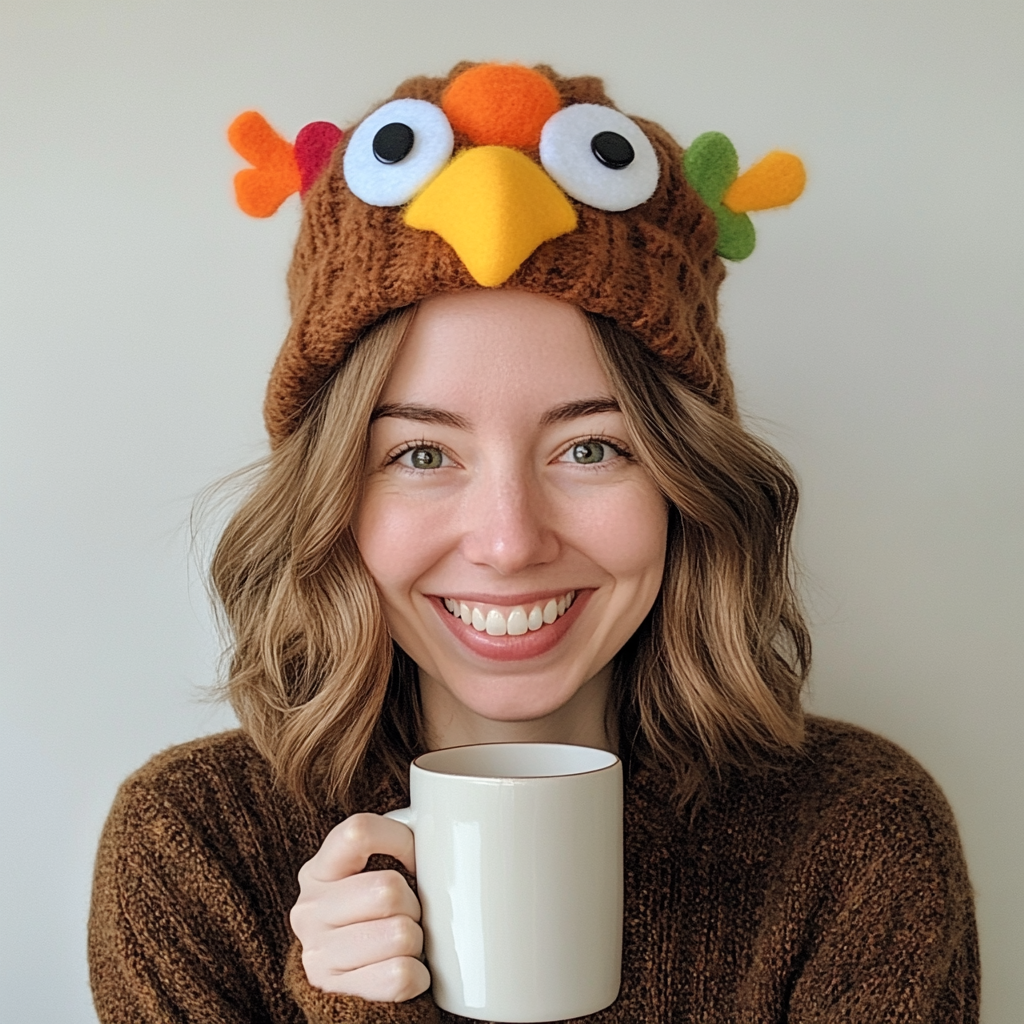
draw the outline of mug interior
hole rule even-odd
[[[420,769],[440,774],[492,778],[533,778],[584,774],[611,768],[619,759],[612,753],[599,749],[573,745],[544,743],[494,743],[462,746],[433,751],[416,758],[413,763]]]

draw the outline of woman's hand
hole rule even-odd
[[[429,971],[419,959],[423,945],[420,903],[401,874],[392,870],[362,872],[371,854],[391,854],[411,872],[415,873],[413,833],[401,823],[374,814],[362,813],[350,816],[331,831],[314,857],[303,865],[299,873],[300,895],[290,914],[291,925],[302,946],[302,961],[309,983],[324,991],[358,996],[367,1000],[399,1002],[411,999],[430,987]]]

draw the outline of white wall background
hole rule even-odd
[[[286,324],[283,276],[297,222],[296,199],[271,221],[250,221],[233,207],[230,176],[242,165],[224,141],[224,128],[238,111],[257,106],[290,138],[309,120],[352,121],[409,73],[441,73],[459,58],[548,61],[565,73],[600,73],[622,109],[658,119],[685,142],[709,128],[728,133],[746,165],[777,145],[805,155],[811,185],[792,210],[759,216],[759,250],[731,273],[723,298],[734,368],[745,409],[795,464],[805,491],[799,538],[817,644],[811,706],[871,727],[905,745],[935,774],[956,808],[977,893],[983,943],[985,1024],[1017,1024],[1024,1009],[1024,627],[1024,401],[1024,203],[1024,7],[983,1],[675,0],[352,2],[2,0],[0,7],[0,327],[3,339],[3,440],[2,939],[2,1016],[22,1024],[92,1021],[83,948],[91,863],[99,829],[119,780],[156,750],[232,721],[198,699],[215,674],[217,649],[198,572],[189,566],[189,505],[203,486],[262,453],[261,390]]]

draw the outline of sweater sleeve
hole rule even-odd
[[[840,1020],[852,1024],[976,1024],[978,1017],[978,948],[971,890],[953,816],[936,784],[914,764],[914,771],[901,779],[875,780],[849,792],[821,815],[798,878],[787,879],[795,889],[818,894],[812,901],[795,897],[804,907],[804,928],[789,978],[788,1024],[824,1024]]]
[[[191,814],[182,801],[137,777],[122,786],[104,829],[97,858],[89,926],[90,977],[97,1014],[102,1024],[163,1024],[198,1021],[204,1024],[373,1024],[435,1024],[438,1011],[429,994],[399,1005],[325,994],[308,985],[287,920],[287,900],[273,884],[270,870],[254,868],[262,851],[243,848],[244,823]]]

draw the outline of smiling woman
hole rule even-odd
[[[798,492],[784,460],[739,423],[716,315],[722,251],[749,253],[754,237],[743,209],[728,207],[737,181],[734,151],[722,135],[701,136],[685,155],[660,127],[616,112],[595,79],[562,79],[546,68],[458,65],[446,79],[410,79],[320,164],[296,141],[305,217],[290,275],[294,322],[268,386],[266,417],[273,448],[219,543],[211,571],[232,641],[227,690],[243,730],[183,745],[156,758],[123,785],[100,845],[90,931],[94,993],[102,1021],[453,1021],[431,998],[411,830],[385,815],[407,802],[409,761],[430,750],[485,742],[570,743],[618,753],[626,769],[622,978],[618,998],[593,1018],[606,1024],[641,1022],[977,1021],[977,950],[969,885],[952,816],[935,784],[905,753],[859,729],[802,715],[799,699],[811,648],[791,582],[790,545]],[[772,194],[793,197],[792,157],[781,185],[759,171],[738,190],[751,210]],[[570,211],[554,227],[530,205],[541,194],[548,210]],[[277,139],[275,175],[290,151]]]
[[[368,749],[400,776],[418,751],[468,742],[545,738],[615,748],[621,716],[645,727],[650,744],[673,766],[680,803],[740,750],[797,746],[802,729],[797,697],[809,657],[809,643],[785,567],[797,489],[781,458],[726,417],[705,415],[705,407],[615,326],[551,299],[513,291],[476,291],[432,298],[369,329],[302,426],[275,453],[265,477],[227,529],[213,561],[213,577],[236,635],[230,692],[252,737],[298,794],[319,788],[346,807],[360,806],[349,794]],[[760,665],[730,643],[737,631],[763,631]],[[664,685],[654,663],[667,655],[692,682],[684,689]],[[634,636],[627,681],[613,688],[613,657]],[[703,666],[680,640],[682,622],[714,659]],[[688,543],[683,543],[679,509],[686,509]],[[666,556],[674,578],[662,589]],[[312,610],[321,622],[315,631],[305,621]],[[641,643],[653,625],[661,637]]]
[[[586,745],[615,747],[603,728],[613,657],[646,617],[659,591],[665,555],[667,509],[663,495],[633,455],[629,428],[612,395],[581,313],[548,297],[501,291],[441,296],[423,302],[388,381],[370,434],[369,473],[354,531],[359,550],[381,596],[391,635],[418,665],[428,745],[442,747],[468,742],[482,730],[493,740],[516,740],[545,729]]]

